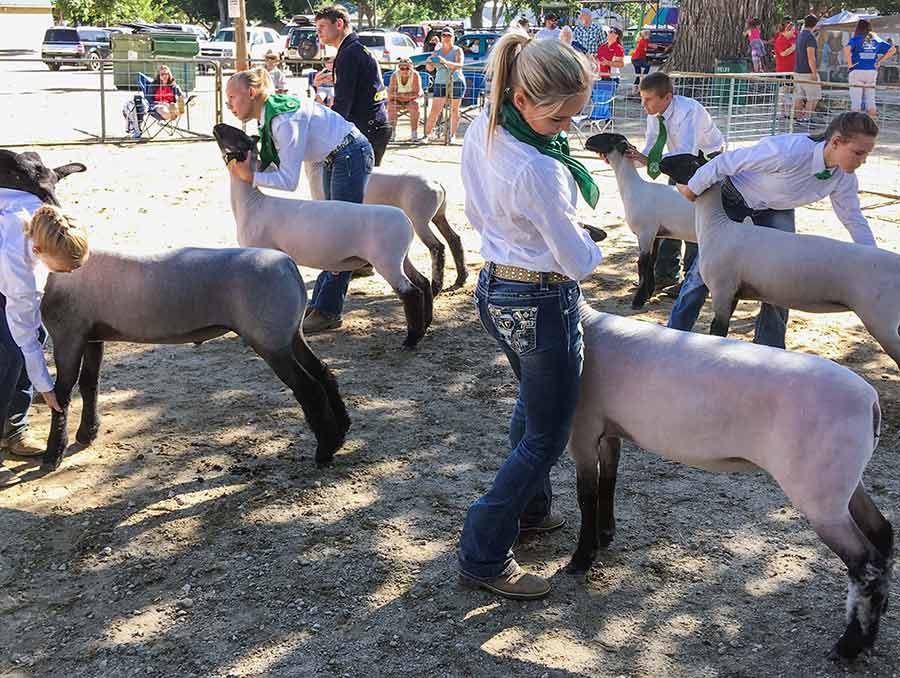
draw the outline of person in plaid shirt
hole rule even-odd
[[[590,9],[585,7],[581,9],[579,14],[580,24],[573,29],[573,47],[583,52],[592,57],[596,54],[597,49],[602,42],[606,39],[604,32],[601,26],[593,23],[593,17]]]

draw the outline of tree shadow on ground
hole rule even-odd
[[[561,532],[516,547],[517,557],[531,569],[553,578],[554,592],[546,602],[512,603],[456,585],[455,546],[466,508],[488,485],[506,453],[507,421],[516,392],[510,369],[476,320],[469,288],[437,299],[437,321],[416,352],[399,351],[403,314],[392,293],[351,295],[343,331],[309,338],[314,349],[335,371],[355,424],[333,467],[317,470],[312,463],[313,442],[297,406],[266,366],[234,336],[192,346],[110,349],[101,378],[101,407],[108,421],[96,445],[66,458],[59,473],[43,478],[17,508],[0,508],[0,529],[17,536],[2,548],[5,624],[0,634],[0,670],[16,666],[34,675],[310,675],[574,676],[593,675],[749,676],[761,655],[780,657],[784,676],[843,674],[820,658],[840,631],[845,583],[842,565],[826,550],[766,476],[713,475],[678,466],[626,446],[619,485],[617,538],[585,580],[560,573],[574,547],[578,523],[572,462],[564,458],[554,473],[557,505],[570,521]],[[860,665],[867,675],[889,675],[898,668],[893,651],[899,635],[889,612],[875,654]],[[600,280],[588,286],[598,309],[620,308],[628,275]],[[875,457],[873,494],[883,507],[898,495],[900,483],[886,460]],[[632,254],[608,256],[610,270],[631,270]],[[657,322],[662,308],[651,308],[645,316]]]

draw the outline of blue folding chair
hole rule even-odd
[[[461,102],[460,114],[462,118],[470,122],[477,113],[483,107],[484,103],[486,83],[486,75],[482,72],[469,71],[464,73],[464,77],[466,84],[466,90]],[[476,109],[474,113],[471,112]]]
[[[586,123],[590,133],[602,133],[612,128],[614,117],[614,104],[618,82],[611,80],[595,80],[592,87],[590,100],[582,114],[572,117],[572,125],[575,133],[582,141],[582,145],[586,141],[583,128]]]
[[[382,75],[383,83],[386,89],[389,85],[390,81],[394,71],[393,70],[383,71]]]
[[[189,111],[189,105],[195,98],[194,94],[186,98],[184,105],[184,111],[173,119],[164,119],[157,111],[154,102],[154,82],[151,77],[139,71],[137,75],[137,83],[141,93],[140,97],[135,97],[135,109],[139,125],[139,136],[148,139],[154,139],[161,133],[165,131],[171,136],[177,134],[181,136],[194,135],[201,136],[189,129],[189,112],[187,117],[188,129],[180,127],[179,123],[184,114]],[[179,88],[178,92],[183,96]]]

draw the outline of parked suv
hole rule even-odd
[[[94,71],[99,70],[101,58],[110,58],[111,50],[110,35],[112,30],[88,26],[75,28],[67,27],[54,27],[46,30],[42,44],[41,57],[51,71],[58,71],[62,65],[79,65]],[[78,64],[68,61],[64,64],[63,60],[79,59]]]
[[[222,68],[234,68],[235,64],[234,58],[236,53],[235,32],[234,27],[227,27],[219,30],[211,41],[200,43],[200,58],[222,61]],[[247,41],[248,57],[253,61],[260,61],[264,59],[266,53],[270,50],[280,56],[284,54],[284,41],[278,32],[273,29],[261,27],[249,27],[247,31]]]
[[[414,41],[408,35],[399,32],[385,31],[365,31],[358,34],[359,41],[372,55],[377,62],[395,62],[402,57],[410,58],[419,51]]]

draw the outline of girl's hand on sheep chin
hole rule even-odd
[[[634,163],[641,166],[646,166],[648,163],[648,157],[642,154],[633,146],[629,146],[624,155],[628,159]]]
[[[235,177],[248,183],[252,183],[253,179],[253,173],[250,162],[250,157],[249,155],[242,161],[231,161],[228,165],[229,172]]]
[[[41,392],[42,397],[48,406],[53,410],[60,413],[63,411],[59,404],[54,391],[49,391],[47,392]]]
[[[676,184],[677,189],[685,198],[691,202],[694,202],[698,197],[687,185],[681,184]]]

